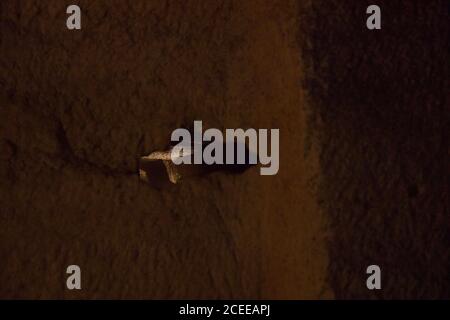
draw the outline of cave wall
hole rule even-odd
[[[446,1],[376,1],[382,8],[382,31],[369,32],[365,27],[367,1],[168,1],[120,0],[78,1],[83,13],[81,31],[68,31],[65,24],[67,1],[5,0],[0,2],[0,294],[1,298],[372,298],[449,298],[449,243],[447,146],[448,30]],[[263,178],[255,167],[238,176],[220,172],[185,180],[183,184],[156,189],[138,180],[138,157],[167,147],[172,129],[189,126],[196,120],[203,120],[205,127],[228,128],[280,128],[280,170],[277,176]],[[71,263],[82,267],[82,291],[65,290],[66,268]],[[381,265],[383,290],[367,291],[365,268],[371,264]]]
[[[82,31],[69,31],[66,27],[68,1],[5,0],[0,3],[0,20],[1,156],[0,297],[7,298],[316,298],[331,295],[325,282],[327,261],[323,220],[314,192],[315,178],[318,174],[318,153],[313,148],[305,155],[306,112],[305,93],[300,87],[301,64],[297,39],[299,6],[296,1],[106,1],[76,1],[82,9]],[[228,128],[281,128],[281,167],[277,176],[263,178],[256,167],[239,176],[218,173],[186,180],[180,185],[156,189],[138,181],[138,157],[168,147],[172,130],[192,125],[194,120],[202,120],[205,127]],[[82,291],[70,291],[65,288],[66,266],[77,263],[82,269]]]
[[[450,234],[448,179],[448,133],[449,129],[448,102],[448,1],[325,1],[317,0],[303,10],[302,30],[307,36],[302,46],[303,57],[308,68],[304,83],[311,98],[311,129],[321,141],[320,165],[323,178],[319,193],[333,233],[328,246],[330,255],[329,282],[337,298],[429,298],[449,298]],[[365,285],[365,267],[371,264],[378,264],[382,271],[382,290],[368,291]],[[375,31],[365,29],[365,8],[371,4],[380,5],[382,13],[382,29]]]

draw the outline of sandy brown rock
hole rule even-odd
[[[297,43],[298,7],[295,1],[192,1],[79,1],[83,14],[81,31],[67,31],[65,24],[65,4],[61,1],[6,1],[0,3],[1,45],[0,72],[2,157],[0,247],[0,297],[7,298],[313,298],[326,296],[325,273],[327,262],[322,219],[311,183],[319,170],[316,150],[304,156],[306,124],[304,94],[300,86],[301,63]],[[281,128],[281,169],[276,177],[261,177],[256,169],[237,175],[218,173],[186,181],[180,185],[156,189],[139,182],[137,164],[139,157],[167,147],[171,131],[199,119],[208,127],[227,128]],[[71,263],[82,267],[83,290],[76,292],[65,290],[65,269]]]

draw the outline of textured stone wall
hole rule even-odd
[[[328,272],[330,284],[337,298],[449,298],[450,232],[448,178],[448,134],[449,130],[448,71],[448,1],[322,1],[318,0],[303,11],[302,31],[309,36],[302,46],[303,57],[308,67],[305,85],[310,94],[312,106],[311,125],[321,142],[320,165],[323,177],[320,192],[333,234],[329,244],[330,264]],[[365,28],[365,7],[375,3],[382,7],[382,30],[369,32]],[[378,264],[381,268],[383,290],[369,292],[365,285],[365,265]]]
[[[295,1],[78,1],[82,11],[82,31],[68,31],[66,27],[66,1],[1,0],[0,36],[1,150],[0,296],[11,298],[248,298],[270,297],[311,298],[328,295],[324,279],[327,262],[322,219],[311,184],[318,171],[317,153],[310,151],[307,157],[303,156],[306,123],[304,93],[300,87],[301,66],[297,39],[299,7]],[[202,120],[205,127],[228,128],[281,128],[281,169],[276,177],[260,177],[257,167],[239,175],[217,173],[184,181],[181,185],[155,189],[138,181],[137,162],[140,156],[167,147],[173,129],[192,125],[194,120]],[[81,265],[83,290],[73,293],[65,289],[66,267],[70,264]]]
[[[336,0],[292,1],[168,1],[122,0],[76,1],[82,9],[82,31],[66,29],[66,8],[73,1],[2,0],[0,6],[0,298],[449,298],[448,133],[448,5],[446,1],[376,1],[382,8],[382,31],[368,31],[365,27],[367,1]],[[280,128],[280,172],[274,177],[261,177],[256,167],[236,176],[221,172],[189,178],[179,185],[154,188],[138,180],[138,159],[142,155],[167,147],[173,129],[191,126],[194,120],[202,120],[206,128]],[[66,267],[71,264],[81,265],[83,291],[65,290]],[[365,270],[369,264],[381,265],[383,291],[367,291]]]

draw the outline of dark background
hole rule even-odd
[[[77,1],[82,10],[82,31],[68,31],[65,25],[67,1],[4,0],[0,4],[0,298],[339,298],[449,298],[448,136],[448,1],[346,1],[342,0],[288,1]],[[181,185],[154,188],[138,180],[138,157],[168,146],[171,130],[191,125],[194,120],[203,120],[204,126],[220,128],[280,128],[280,173],[275,177],[261,177],[256,167],[236,176],[221,172],[185,180]],[[66,266],[78,263],[82,270],[82,291],[65,290]],[[382,7],[382,30],[370,31],[365,27],[366,9],[372,3]],[[378,264],[382,271],[382,290],[370,291],[365,287],[367,265]]]
[[[365,298],[371,296],[363,286],[358,266],[365,261],[377,261],[385,274],[384,289],[376,294],[381,298],[449,298],[449,241],[448,144],[449,121],[448,80],[448,4],[444,1],[376,1],[383,11],[382,32],[369,33],[358,26],[364,22],[360,13],[367,1],[314,1],[312,11],[303,22],[304,29],[310,38],[303,48],[310,61],[306,86],[311,94],[313,121],[318,129],[323,150],[320,162],[324,178],[320,193],[335,235],[329,246],[330,258],[333,262],[328,270],[330,283],[339,298]]]

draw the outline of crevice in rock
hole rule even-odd
[[[135,175],[139,174],[136,171],[117,168],[112,168],[102,165],[100,165],[89,160],[78,157],[72,148],[63,125],[59,120],[58,123],[56,136],[62,151],[62,156],[65,161],[75,167],[82,168],[86,170],[93,171],[106,175],[111,176],[120,176]]]

